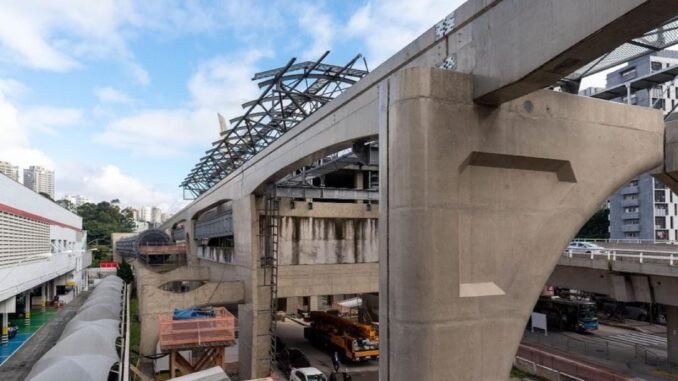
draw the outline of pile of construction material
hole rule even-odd
[[[61,336],[57,342],[33,367],[26,380],[31,381],[76,380],[108,380],[111,372],[119,372],[117,364],[120,364],[120,355],[116,343],[121,334],[121,322],[124,299],[124,281],[116,276],[108,276],[98,283],[71,321],[66,325]]]

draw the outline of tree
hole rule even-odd
[[[121,211],[118,206],[107,202],[101,202],[97,204],[87,203],[82,205],[77,209],[77,213],[83,218],[83,229],[87,231],[89,240],[96,240],[101,244],[111,244],[111,234],[114,232],[133,232],[135,227],[134,222],[129,211]]]
[[[134,275],[131,266],[124,260],[118,264],[117,275],[119,277],[123,280],[128,284],[129,284],[134,281]]]
[[[48,199],[52,201],[54,201],[52,197],[47,193],[43,192],[39,192],[39,194]]]
[[[585,224],[580,230],[575,238],[586,238],[591,239],[596,238],[601,239],[605,239],[609,238],[609,208],[603,207],[598,210]]]
[[[66,209],[70,211],[75,213],[77,210],[76,206],[69,200],[65,199],[61,199],[61,200],[56,201],[57,204]]]

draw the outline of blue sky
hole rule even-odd
[[[358,53],[364,53],[372,69],[456,8],[462,1],[353,0],[337,1],[174,1],[76,0],[60,2],[45,0],[23,0],[0,4],[0,159],[24,167],[36,163],[56,170],[56,195],[83,194],[95,201],[119,198],[126,205],[158,205],[167,210],[175,210],[184,204],[178,185],[218,134],[217,111],[230,118],[241,114],[240,104],[257,96],[259,90],[250,79],[255,72],[281,66],[294,56],[301,60],[318,58],[325,50],[333,51],[325,62],[343,64]]]

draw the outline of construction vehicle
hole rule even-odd
[[[379,358],[379,339],[377,329],[372,325],[353,321],[330,313],[318,311],[312,311],[309,318],[310,326],[304,328],[304,337],[313,344],[332,353],[337,352],[343,360],[355,362]]]

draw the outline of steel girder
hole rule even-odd
[[[229,120],[231,127],[227,128],[225,120],[221,115],[218,116],[221,129],[220,137],[199,161],[180,186],[196,197],[205,192],[310,115],[329,102],[363,77],[368,73],[366,65],[364,70],[355,68],[363,56],[359,54],[343,66],[332,65],[323,63],[330,51],[326,51],[319,60],[296,63],[295,57],[282,67],[255,74],[253,79],[263,91],[257,99],[243,104],[244,114]]]

